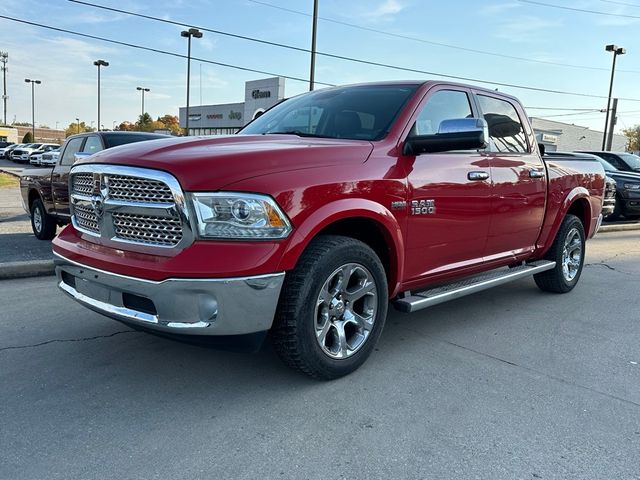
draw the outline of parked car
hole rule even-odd
[[[13,142],[9,142],[4,141],[0,142],[0,158],[4,158],[6,149],[14,144]]]
[[[29,157],[29,163],[32,165],[37,166],[41,165],[41,159],[43,154],[50,151],[59,150],[60,146],[56,144],[42,144],[37,150],[33,151]]]
[[[596,157],[603,166],[607,175],[616,180],[616,197],[615,208],[612,214],[609,216],[608,220],[618,220],[621,216],[631,220],[640,219],[640,172],[622,171],[617,168],[602,157],[596,155]]]
[[[605,181],[605,190],[603,198],[602,214],[604,220],[614,220],[618,218],[618,214],[614,215],[617,199],[616,201],[617,184],[616,180],[610,175],[613,172],[619,172],[613,167],[600,157],[591,154],[578,152],[564,152],[557,151],[549,153],[549,156],[581,159],[588,158],[595,160],[602,164],[606,174]]]
[[[594,151],[585,152],[584,153],[589,153],[602,158],[617,169],[624,172],[633,172],[640,173],[640,156],[625,152],[616,152]]]
[[[12,144],[5,148],[3,152],[3,158],[10,160],[12,151],[16,149],[16,148],[20,148],[26,145],[27,144]]]
[[[24,209],[31,215],[32,228],[36,237],[43,240],[51,240],[55,235],[57,226],[67,224],[70,220],[68,186],[68,176],[70,168],[77,159],[87,157],[97,152],[130,143],[167,138],[166,135],[138,132],[94,132],[75,135],[67,138],[64,144],[60,147],[59,162],[52,168],[28,170],[20,179],[21,192]]]
[[[19,148],[14,149],[11,153],[11,160],[18,163],[29,163],[29,156],[35,151],[43,145],[42,143],[30,143],[32,144],[27,144]]]
[[[40,165],[43,166],[54,167],[57,162],[60,153],[60,149],[55,149],[57,150],[52,150],[46,153],[43,153],[40,161]]]
[[[401,311],[411,312],[532,274],[541,290],[565,294],[577,285],[584,263],[585,241],[597,232],[600,222],[605,171],[596,160],[540,156],[527,115],[517,99],[496,91],[452,83],[411,81],[367,84],[318,90],[281,102],[245,127],[235,137],[170,139],[141,143],[99,153],[74,165],[70,172],[71,223],[52,241],[59,285],[65,293],[87,307],[135,327],[191,341],[214,339],[230,344],[244,337],[258,345],[269,331],[277,352],[288,365],[317,378],[332,379],[356,370],[372,352],[384,326],[389,300]]]

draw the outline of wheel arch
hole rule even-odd
[[[382,262],[386,272],[390,296],[394,297],[398,293],[404,267],[404,243],[400,226],[395,218],[388,209],[373,201],[361,199],[343,199],[326,205],[313,212],[301,225],[297,226],[280,263],[280,270],[290,270],[294,268],[303,252],[314,238],[322,234],[342,235],[360,240],[374,250]]]
[[[571,214],[576,216],[582,223],[586,237],[589,238],[591,232],[595,227],[592,217],[592,205],[590,201],[591,197],[587,189],[583,187],[576,187],[566,196],[561,206],[558,210],[553,221],[551,229],[542,243],[545,246],[536,252],[536,257],[544,256],[550,249],[559,231],[563,221],[567,215]]]

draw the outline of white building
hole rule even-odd
[[[598,151],[602,149],[603,132],[595,131],[585,127],[534,117],[530,118],[538,142],[544,144],[546,151],[570,151],[581,150]],[[611,151],[625,151],[628,140],[625,135],[614,134]]]
[[[280,77],[273,77],[264,79],[245,82],[245,97],[244,102],[212,105],[190,106],[189,111],[189,135],[224,135],[233,134],[260,114],[284,99],[285,78]],[[180,107],[179,112],[180,128],[186,128],[186,107]]]

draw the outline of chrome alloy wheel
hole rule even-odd
[[[378,298],[376,285],[372,275],[366,267],[356,263],[348,263],[336,269],[325,281],[318,297],[315,312],[315,331],[317,341],[324,353],[335,359],[345,359],[356,353],[366,342],[373,328],[376,317]]]
[[[562,257],[562,269],[564,278],[567,282],[571,282],[579,272],[582,260],[582,239],[577,228],[572,228],[568,233],[565,239]]]
[[[38,233],[42,231],[42,213],[39,207],[37,205],[34,210],[33,217],[33,223],[35,228]]]

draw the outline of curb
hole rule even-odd
[[[52,275],[55,273],[55,269],[53,260],[34,260],[30,261],[9,262],[0,264],[0,280],[9,279],[32,277]]]
[[[21,175],[15,172],[10,171],[3,169],[5,168],[0,167],[0,172],[10,175],[19,179],[21,178]]]
[[[624,231],[629,231],[640,230],[640,222],[636,223],[630,224],[604,225],[599,229],[598,233],[619,232]]]

